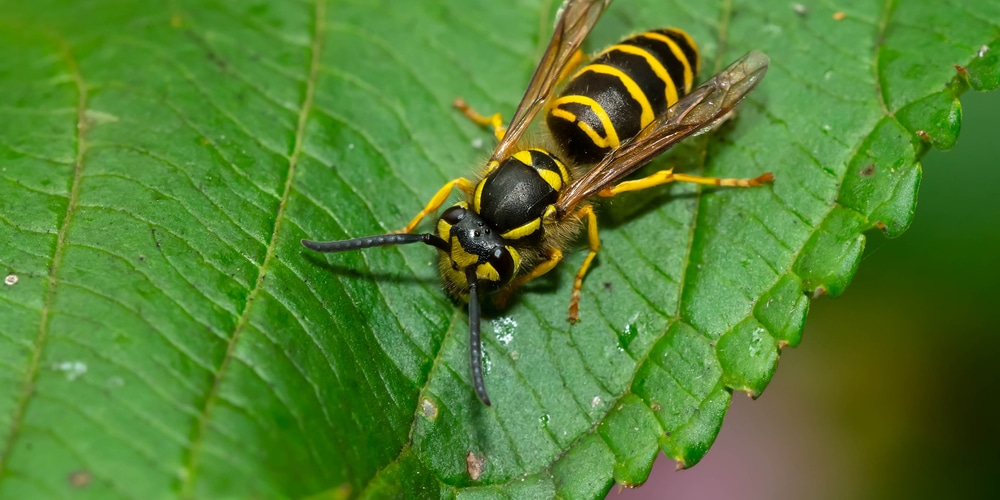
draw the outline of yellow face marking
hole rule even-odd
[[[653,112],[647,97],[641,89],[632,78],[620,70],[612,66],[600,64],[591,64],[584,68],[580,73],[590,72],[609,75],[618,78],[628,91],[633,100],[639,103],[641,110],[641,121],[640,128],[643,128],[653,120]]]
[[[652,39],[667,44],[676,59],[681,62],[684,68],[684,85],[686,93],[693,87],[694,75],[690,63],[679,46],[674,41],[668,37],[658,33],[648,32],[641,35],[646,38]]]
[[[521,261],[521,257],[518,251],[514,248],[510,246],[505,246],[505,248],[510,254],[512,258],[514,265],[514,271],[512,275],[516,275],[520,267]]]
[[[504,239],[515,240],[528,236],[536,232],[541,226],[541,218],[536,218],[529,222],[511,230],[501,235]]]
[[[450,254],[451,260],[457,264],[460,270],[463,270],[469,266],[474,265],[478,262],[479,257],[464,250],[461,246],[457,238],[451,238],[451,245],[452,248]]]
[[[443,239],[447,240],[450,235],[450,231],[452,226],[443,219],[439,219],[437,223],[437,235]]]
[[[562,188],[563,184],[560,174],[552,170],[540,169],[536,170],[536,171],[540,177],[556,191],[558,191]]]
[[[554,104],[556,106],[565,103],[571,103],[583,105],[589,107],[595,114],[601,122],[604,129],[608,137],[602,137],[591,127],[583,121],[578,121],[579,128],[589,136],[596,146],[603,148],[617,148],[621,144],[609,116],[602,106],[594,100],[585,96],[577,95],[570,95],[558,98]],[[566,119],[558,113],[558,108],[551,113],[555,116]],[[576,116],[569,113],[565,113],[573,117],[573,121],[577,120]]]
[[[638,56],[643,57],[659,79],[665,83],[665,91],[667,106],[676,103],[679,98],[675,83],[661,62],[644,49],[630,45],[613,45],[600,54],[616,51]],[[645,127],[645,122],[641,127]]]
[[[476,274],[479,280],[494,282],[500,282],[500,276],[498,272],[492,265],[488,263],[484,263],[479,265],[476,269]]]

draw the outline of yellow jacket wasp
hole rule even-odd
[[[552,37],[508,128],[504,128],[500,113],[484,118],[459,99],[455,106],[476,123],[492,126],[499,143],[475,182],[461,177],[446,183],[404,229],[397,233],[332,242],[301,241],[307,248],[324,253],[420,242],[439,249],[442,281],[449,293],[468,301],[471,367],[476,395],[486,405],[491,405],[483,379],[480,331],[480,294],[499,292],[499,304],[517,287],[550,271],[563,257],[562,251],[586,221],[590,251],[576,274],[569,309],[569,321],[577,321],[582,280],[600,247],[596,216],[588,200],[595,196],[605,197],[677,181],[722,186],[753,187],[774,179],[770,172],[752,179],[711,178],[661,171],[639,180],[622,180],[683,139],[720,123],[761,80],[768,66],[768,56],[752,50],[692,91],[699,64],[698,51],[690,36],[677,29],[654,30],[630,37],[606,49],[570,77],[581,58],[579,48],[611,0],[567,0],[560,9]],[[522,140],[531,122],[544,108],[551,148],[526,147]],[[442,212],[433,233],[411,234],[424,217],[436,211],[456,187],[467,198]]]

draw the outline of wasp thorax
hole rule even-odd
[[[468,289],[467,268],[474,266],[476,277],[483,291],[495,291],[508,282],[516,274],[520,260],[515,250],[507,246],[505,239],[478,214],[468,209],[466,204],[460,203],[446,210],[441,216],[437,224],[438,235],[447,242],[450,251],[442,254],[442,270],[446,283],[455,286],[461,293]]]

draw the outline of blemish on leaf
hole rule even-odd
[[[926,131],[922,130],[918,130],[917,129],[916,134],[920,139],[923,142],[931,142],[931,138],[930,136]]]
[[[888,226],[882,221],[875,221],[875,226],[884,232],[888,231]]]
[[[808,10],[807,9],[804,5],[798,3],[794,3],[792,7],[795,13],[799,15],[804,17],[808,14]]]
[[[19,278],[16,274],[12,273],[10,273],[5,277],[4,281],[5,285],[12,286],[18,283],[19,279]]]
[[[92,475],[89,471],[83,470],[71,472],[67,477],[68,484],[74,488],[78,488],[78,489],[87,487],[92,481]]]
[[[866,177],[870,177],[874,175],[876,168],[875,164],[870,164],[862,168],[859,172],[859,176]]]
[[[101,111],[93,110],[87,110],[85,113],[85,118],[89,125],[100,125],[109,123],[119,122],[119,117],[113,114]]]
[[[471,141],[471,146],[476,149],[482,148],[483,144],[483,139],[481,138],[476,138]]]
[[[835,21],[839,21],[845,19],[846,15],[844,12],[837,12],[833,14],[833,18]]]
[[[595,408],[600,405],[602,401],[600,397],[595,395],[591,402],[591,408]]]
[[[817,298],[827,294],[827,291],[825,287],[819,286],[820,287],[816,287],[813,293],[813,298]]]
[[[469,451],[466,457],[466,461],[467,471],[470,477],[473,481],[477,481],[481,477],[485,461],[485,457],[476,456],[472,451]]]
[[[438,414],[438,408],[436,404],[430,399],[425,397],[426,398],[421,399],[420,406],[423,416],[431,420],[435,420]]]
[[[989,48],[987,45],[982,45],[978,52],[977,51],[977,56],[980,58],[984,57]]]
[[[66,377],[68,381],[73,381],[87,373],[87,365],[80,361],[67,361],[52,365],[52,370],[66,372]]]

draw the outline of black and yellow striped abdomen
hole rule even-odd
[[[618,147],[621,142],[631,138],[693,88],[700,64],[697,48],[692,39],[683,31],[673,28],[668,28],[642,33],[624,40],[604,50],[572,77],[559,94],[547,107],[547,126],[567,157],[580,164],[597,162],[609,151]]]

